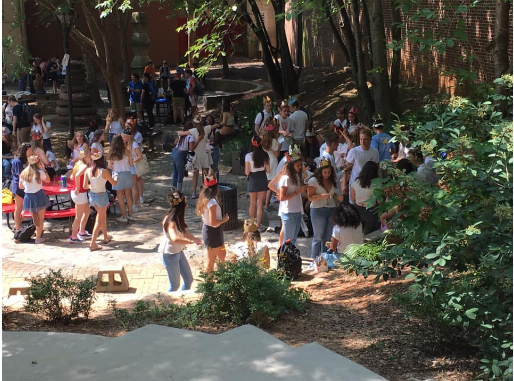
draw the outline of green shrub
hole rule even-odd
[[[409,292],[411,297],[427,304],[437,299],[441,319],[462,329],[467,340],[481,350],[483,357],[483,376],[488,379],[503,380],[512,379],[512,312],[513,223],[512,218],[513,199],[512,172],[513,130],[512,113],[507,117],[497,109],[496,101],[512,105],[512,82],[505,78],[496,83],[511,86],[499,95],[490,95],[479,102],[460,97],[453,97],[446,103],[427,108],[424,117],[411,125],[412,134],[408,137],[400,130],[400,120],[393,132],[397,140],[408,141],[436,160],[434,166],[441,180],[438,187],[420,183],[415,177],[400,172],[384,161],[391,178],[373,180],[374,195],[370,202],[382,201],[379,213],[397,206],[402,209],[396,217],[395,232],[401,239],[398,244],[389,246],[373,261],[354,267],[360,274],[375,273],[377,280],[406,266],[411,270],[406,279],[413,279]]]
[[[235,324],[241,324],[248,321],[259,326],[264,325],[276,319],[284,310],[299,311],[303,309],[309,295],[302,290],[293,288],[282,273],[275,271],[266,271],[260,267],[256,260],[244,259],[235,263],[227,262],[219,264],[218,269],[209,275],[203,274],[204,282],[199,284],[199,291],[203,296],[198,302],[199,313],[207,318],[219,321],[229,321]]]
[[[378,258],[382,251],[384,251],[387,246],[385,239],[379,242],[373,242],[361,244],[351,244],[346,248],[344,253],[340,256],[339,261],[344,269],[354,271],[358,274],[366,277],[369,275],[368,271],[379,264]]]
[[[96,297],[96,289],[97,277],[93,276],[82,280],[75,279],[71,276],[66,276],[62,274],[61,270],[55,271],[50,269],[48,274],[35,276],[28,279],[30,285],[27,291],[27,299],[24,306],[26,311],[35,313],[41,315],[50,321],[68,322],[80,316],[81,315],[87,319],[92,310],[92,305]]]

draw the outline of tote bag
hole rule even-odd
[[[141,177],[148,173],[150,169],[149,166],[149,162],[148,164],[147,158],[145,154],[142,155],[143,159],[134,163],[136,173],[138,177]]]

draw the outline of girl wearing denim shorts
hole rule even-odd
[[[117,135],[113,138],[109,160],[109,168],[113,171],[113,175],[117,175],[118,177],[117,185],[112,188],[117,191],[117,196],[120,209],[122,216],[117,219],[120,222],[126,222],[129,220],[134,220],[133,213],[133,204],[131,188],[132,188],[132,176],[130,168],[133,165],[131,152],[126,147],[121,135]],[[124,198],[126,199],[128,210],[128,217],[125,209]],[[131,132],[125,131],[129,134]]]
[[[84,180],[83,189],[89,189],[89,202],[91,207],[94,207],[97,213],[90,244],[90,251],[100,250],[102,247],[96,243],[97,238],[101,229],[103,233],[103,244],[107,244],[114,238],[107,233],[106,214],[107,208],[109,204],[109,198],[105,186],[107,181],[116,187],[117,183],[116,176],[112,177],[109,171],[105,169],[105,163],[102,153],[98,152],[92,152],[91,157],[91,167],[87,169],[84,175]]]

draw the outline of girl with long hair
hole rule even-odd
[[[206,152],[207,135],[208,136],[213,128],[213,126],[204,126],[199,115],[197,115],[193,120],[193,128],[186,131],[179,131],[178,133],[179,137],[189,135],[193,136],[195,142],[193,146],[196,158],[196,166],[193,173],[193,192],[191,198],[198,199],[197,190],[200,168],[202,171],[202,175],[209,171],[212,163],[211,153]]]
[[[322,159],[319,166],[316,170],[314,175],[308,182],[307,192],[309,201],[311,201],[310,209],[310,213],[313,230],[313,238],[311,248],[311,258],[314,259],[327,249],[325,244],[330,238],[333,229],[332,216],[336,205],[335,200],[342,202],[343,198],[335,193],[337,185],[335,172],[329,160]]]
[[[299,149],[295,146],[290,148],[289,155],[290,160],[286,165],[285,175],[283,175],[279,181],[279,200],[280,198],[279,212],[282,222],[282,228],[284,232],[284,241],[290,240],[294,244],[296,241],[301,226],[302,210],[303,212],[302,194],[307,190],[307,185],[303,184],[304,169]]]
[[[331,250],[336,251],[341,254],[345,251],[346,247],[351,244],[363,244],[363,237],[362,226],[359,213],[355,206],[347,203],[341,203],[335,210],[333,216],[334,227],[332,233],[332,238],[330,246]]]
[[[215,174],[219,182],[219,163],[221,155],[222,143],[222,138],[218,128],[214,128],[216,127],[214,117],[210,114],[205,117],[204,125],[208,127],[208,125],[213,127],[207,137],[208,141],[212,147],[211,152],[212,163],[211,167]]]
[[[221,225],[229,220],[229,216],[227,213],[223,218],[221,207],[217,198],[219,194],[219,188],[218,183],[212,171],[209,175],[204,178],[204,186],[200,194],[196,207],[196,212],[198,216],[202,216],[203,225],[202,232],[203,243],[207,247],[208,261],[206,271],[208,273],[212,272],[216,259],[224,262],[226,254],[224,243],[223,231]]]
[[[368,234],[380,228],[379,216],[369,208],[376,205],[369,205],[368,201],[371,197],[373,193],[372,180],[379,177],[378,172],[379,167],[377,163],[372,161],[368,161],[364,165],[359,175],[351,185],[350,188],[350,199],[357,208],[359,212],[364,231],[364,235]]]
[[[270,170],[267,174],[267,179],[270,180],[276,175],[278,163],[278,157],[280,154],[280,146],[277,139],[278,135],[277,128],[274,118],[270,116],[266,121],[263,128],[261,137],[262,141],[261,144],[264,151],[268,154],[269,158]],[[268,189],[267,191],[264,208],[267,209],[269,206],[272,192]]]
[[[118,175],[118,179],[117,184],[113,186],[113,190],[117,190],[117,198],[122,216],[117,219],[120,222],[126,222],[129,220],[134,220],[133,213],[133,206],[131,190],[132,186],[132,182],[131,167],[133,163],[132,160],[132,154],[127,148],[121,135],[116,135],[113,139],[110,151],[109,162],[109,168],[113,171],[113,175]],[[125,207],[124,198],[126,199],[128,210],[128,216]],[[125,135],[130,135],[130,131],[125,131]]]
[[[35,243],[38,244],[46,241],[42,237],[44,221],[44,215],[47,207],[50,206],[50,202],[48,198],[45,194],[42,188],[44,183],[48,183],[50,181],[50,177],[48,176],[43,164],[35,154],[28,157],[28,166],[20,173],[19,180],[19,188],[24,190],[25,196],[23,199],[23,212],[31,212],[36,229],[36,238]]]
[[[109,144],[111,144],[114,136],[121,133],[124,124],[117,111],[113,109],[109,109],[106,118],[106,126],[105,130],[109,137]]]
[[[131,153],[132,163],[130,169],[132,181],[132,186],[131,190],[133,199],[133,203],[132,210],[137,213],[139,207],[141,203],[138,182],[140,178],[142,183],[142,178],[137,176],[135,165],[134,163],[138,161],[143,160],[142,149],[137,142],[133,139],[133,135],[131,133],[131,128],[122,130],[121,136],[127,150]]]
[[[185,221],[185,211],[187,207],[186,197],[176,189],[172,189],[168,194],[168,200],[170,207],[163,219],[161,225],[164,233],[159,248],[159,252],[162,253],[164,266],[165,266],[170,284],[167,292],[178,291],[181,275],[184,283],[180,290],[189,290],[193,282],[193,277],[190,266],[184,253],[185,245],[196,243],[197,245],[202,244],[200,240],[192,235],[187,229],[187,225]]]
[[[11,164],[12,184],[12,191],[15,196],[14,198],[15,202],[15,207],[14,218],[15,222],[14,231],[21,229],[22,218],[23,202],[25,195],[25,193],[23,189],[19,187],[20,175],[21,173],[28,164],[28,159],[32,154],[32,149],[30,143],[23,143],[19,146],[17,154],[13,160]]]
[[[42,134],[43,142],[43,147],[47,150],[52,150],[50,138],[51,123],[46,121],[41,113],[35,113],[33,116],[33,120],[32,131],[36,131],[38,133]]]
[[[268,188],[268,182],[267,175],[270,171],[270,160],[268,155],[264,150],[261,144],[261,138],[256,136],[251,139],[250,152],[245,157],[245,173],[248,179],[248,190],[250,197],[249,215],[252,222],[253,222],[256,215],[256,222],[259,229],[261,228],[260,224],[262,218],[264,202]]]
[[[47,157],[45,152],[43,148],[43,143],[42,134],[40,133],[33,132],[31,136],[31,140],[30,143],[32,150],[32,155],[34,155],[38,156],[41,161],[44,165],[46,167],[51,167],[51,164]]]
[[[269,269],[270,263],[269,247],[265,243],[261,242],[261,235],[256,225],[252,221],[246,220],[244,222],[244,230],[242,238],[242,241],[230,246],[230,251],[234,253],[235,257],[234,260],[240,260],[244,258],[253,258],[257,260],[259,265],[266,269]]]
[[[182,190],[184,174],[185,174],[185,168],[186,160],[188,152],[194,152],[194,138],[190,135],[179,135],[171,154],[173,163],[172,187],[176,189],[181,192]],[[189,131],[193,124],[191,120],[189,120],[184,123],[183,131]]]
[[[79,153],[78,160],[75,164],[72,171],[71,179],[75,181],[75,188],[71,193],[71,197],[75,205],[75,218],[72,227],[71,235],[68,243],[77,243],[82,242],[86,239],[91,237],[91,233],[86,231],[85,228],[87,222],[91,211],[88,200],[87,194],[87,190],[84,186],[84,175],[90,163],[90,152],[82,149]]]
[[[79,152],[81,150],[89,150],[89,146],[86,140],[84,133],[80,131],[77,131],[74,136],[72,140],[67,141],[67,145],[70,150],[72,150],[71,159],[71,163],[69,164],[73,167],[75,162],[78,158]]]
[[[83,189],[89,189],[89,205],[95,208],[97,213],[91,239],[90,247],[90,251],[95,251],[103,249],[96,242],[101,229],[103,234],[103,244],[108,244],[114,238],[108,234],[106,220],[107,216],[107,208],[109,204],[109,199],[105,185],[107,181],[113,185],[111,186],[116,186],[118,181],[117,174],[113,178],[108,170],[105,169],[105,164],[103,155],[99,152],[95,151],[91,153],[91,166],[85,171],[83,183]]]
[[[104,146],[105,134],[104,130],[99,129],[94,132],[93,137],[91,141],[91,151],[95,150],[102,153],[103,156],[104,154]]]
[[[225,100],[222,105],[222,111],[221,120],[219,124],[220,126],[219,133],[222,135],[228,135],[233,133],[234,131],[235,119],[235,115],[230,103],[230,102]]]

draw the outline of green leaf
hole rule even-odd
[[[478,308],[473,308],[466,311],[465,310],[465,314],[469,319],[473,320],[476,319],[476,315],[475,312],[478,311]]]

